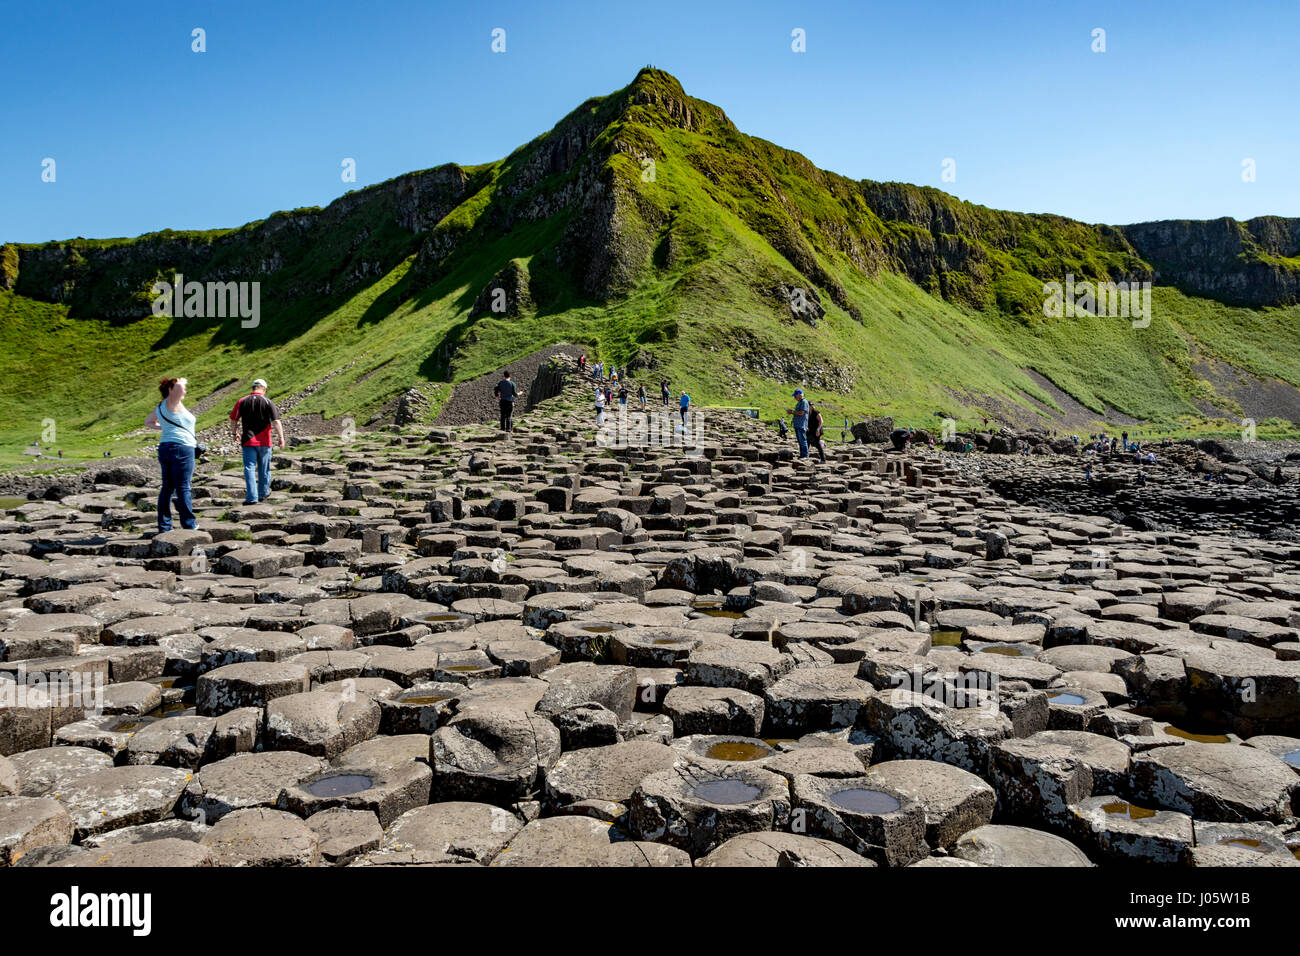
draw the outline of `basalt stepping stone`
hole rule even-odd
[[[614,663],[638,667],[674,667],[704,642],[704,638],[699,632],[683,627],[630,627],[613,632],[609,638],[610,655]]]
[[[873,765],[869,769],[868,776],[884,784],[893,791],[903,794],[921,805],[925,816],[925,838],[927,843],[936,848],[950,848],[963,834],[991,822],[996,802],[996,794],[992,786],[974,774],[955,766],[928,760],[892,760]]]
[[[538,783],[542,769],[551,766],[560,755],[561,742],[559,730],[543,717],[515,709],[492,710],[476,707],[462,712],[432,735],[428,759],[434,773],[433,793],[438,800],[471,800],[507,806],[525,797]]]
[[[766,728],[770,735],[802,734],[810,731],[855,726],[866,700],[876,692],[870,685],[856,676],[857,668],[850,664],[847,670],[840,667],[798,668],[766,689],[764,695]]]
[[[1178,746],[1157,748],[1134,756],[1128,787],[1138,803],[1192,814],[1199,819],[1230,822],[1270,820],[1280,822],[1294,814],[1293,802],[1300,780],[1290,766],[1271,754],[1254,748],[1230,744],[1211,744],[1191,742]]]
[[[874,867],[874,861],[852,852],[845,846],[827,839],[793,833],[780,832],[758,833],[742,833],[730,839],[695,862],[698,867]]]
[[[1267,752],[1292,767],[1300,775],[1300,738],[1274,735],[1261,735],[1247,739],[1244,743],[1248,746]]]
[[[0,797],[14,796],[19,795],[20,786],[17,768],[6,757],[0,756]]]
[[[74,833],[74,822],[63,805],[57,800],[42,797],[0,796],[0,867],[12,866],[24,855],[37,847],[70,844]]]
[[[988,866],[1037,867],[1086,867],[1094,865],[1076,845],[1061,837],[1039,830],[1022,827],[991,824],[979,827],[964,834],[953,847],[953,854],[956,858]]]
[[[695,764],[685,764],[647,776],[634,791],[627,820],[628,829],[636,838],[675,846],[698,858],[740,833],[787,829],[790,822],[791,801],[789,784],[783,777],[760,768],[740,764],[708,768]]]
[[[1197,648],[1182,653],[1191,697],[1205,706],[1213,707],[1238,717],[1244,731],[1247,727],[1263,732],[1281,730],[1300,723],[1300,662],[1287,662],[1247,645],[1217,640],[1213,647]]]
[[[637,674],[633,667],[614,665],[601,665],[585,662],[577,662],[553,667],[541,676],[548,686],[545,693],[537,705],[537,713],[543,715],[553,714],[580,703],[595,702],[612,711],[620,722],[630,719],[635,703]]]
[[[485,681],[471,681],[469,688],[456,700],[456,710],[458,715],[480,710],[495,712],[507,709],[521,710],[532,713],[549,688],[548,682],[534,678],[499,678]]]
[[[598,800],[620,803],[628,802],[639,783],[652,773],[671,768],[681,761],[681,755],[663,744],[646,741],[629,741],[608,746],[594,747],[564,753],[544,774],[544,799],[552,807],[557,808],[587,800]]]
[[[1113,793],[1126,786],[1131,757],[1129,748],[1120,741],[1081,731],[1046,730],[1027,738],[1004,740],[993,747],[989,767],[989,780],[997,791],[1000,811],[1006,819],[1036,822],[1051,826],[1064,826],[1069,823],[1068,806],[1082,802],[1095,793]]]
[[[157,766],[124,766],[109,768],[76,778],[66,786],[52,792],[51,796],[63,804],[74,822],[78,839],[123,827],[158,821],[171,815],[191,774],[181,769]]]
[[[794,668],[795,661],[791,655],[782,653],[770,645],[752,641],[732,640],[724,642],[711,641],[691,653],[681,665],[687,683],[715,687],[732,687],[760,695]]]
[[[215,639],[206,645],[201,655],[201,668],[205,671],[213,670],[231,664],[250,661],[261,661],[270,662],[287,660],[306,651],[305,641],[295,634],[238,629],[235,633]]]
[[[445,682],[467,683],[471,680],[492,679],[501,675],[501,668],[490,659],[483,651],[475,649],[440,652],[438,665],[433,674],[433,680]]]
[[[602,867],[611,866],[690,867],[691,861],[686,852],[660,843],[620,840],[609,823],[582,816],[561,816],[535,820],[526,825],[492,861],[491,866],[559,866]]]
[[[1184,698],[1187,679],[1185,666],[1180,658],[1159,654],[1140,654],[1118,660],[1112,665],[1113,671],[1124,679],[1129,690],[1133,696],[1153,701],[1178,701]]]
[[[1117,663],[1135,656],[1117,648],[1103,647],[1088,645],[1063,645],[1046,649],[1037,655],[1037,659],[1053,666],[1062,671],[1093,671],[1109,673]]]
[[[610,745],[620,741],[620,723],[616,715],[602,705],[594,702],[583,702],[550,714],[549,719],[560,732],[562,751],[568,751]]]
[[[325,684],[350,678],[354,679],[360,677],[369,659],[365,654],[350,650],[316,650],[294,655],[293,662],[307,668],[312,682],[316,684]]]
[[[304,553],[294,550],[256,545],[226,552],[218,560],[214,568],[217,573],[239,577],[259,579],[273,576],[284,570],[302,566],[304,562]]]
[[[664,697],[662,703],[664,714],[672,721],[676,733],[681,736],[700,734],[727,734],[757,737],[764,725],[765,705],[763,698],[743,690],[727,687],[678,686],[670,689]]]
[[[707,768],[724,769],[730,765],[743,763],[753,766],[765,766],[769,760],[777,756],[778,752],[774,747],[759,738],[740,735],[695,734],[676,738],[671,741],[670,747],[683,758]]]
[[[196,629],[195,622],[187,618],[178,616],[152,616],[125,620],[104,628],[101,638],[104,644],[133,646],[148,645],[156,645],[160,638],[191,632]]]
[[[264,747],[273,750],[289,750],[329,759],[379,732],[381,713],[379,704],[366,695],[347,695],[318,690],[311,692],[284,696],[271,701],[266,708]]]
[[[117,848],[166,839],[184,840],[198,843],[210,828],[195,820],[167,819],[159,822],[128,827],[110,831],[83,839],[82,845],[89,848]]]
[[[77,654],[80,644],[80,638],[74,633],[52,631],[38,631],[26,632],[13,631],[0,633],[0,661],[13,662],[59,656],[71,656]]]
[[[113,766],[113,757],[97,749],[75,746],[57,746],[31,750],[12,755],[8,759],[17,774],[18,784],[15,795],[34,797],[48,796],[52,791],[66,787],[78,778]]]
[[[408,810],[429,803],[432,775],[429,766],[414,755],[427,753],[429,737],[423,735],[405,735],[398,737],[376,738],[358,745],[332,761],[327,769],[304,779],[282,791],[276,806],[307,817],[330,807],[373,811],[385,827]]]
[[[184,816],[200,820],[210,825],[232,812],[253,807],[273,807],[283,789],[324,770],[327,765],[323,759],[299,753],[283,751],[238,754],[204,766],[187,784],[179,804],[179,812]]]
[[[310,677],[307,667],[290,662],[240,662],[216,669],[200,675],[196,687],[196,709],[200,715],[216,716],[241,707],[263,707],[276,698],[309,691]]]
[[[133,735],[153,723],[156,718],[125,715],[103,715],[73,722],[65,725],[54,736],[54,744],[99,750],[115,758],[126,748]]]
[[[462,857],[481,864],[488,864],[522,828],[523,824],[515,815],[490,804],[447,800],[410,810],[392,822],[383,835],[381,850],[388,852],[407,852],[423,855],[446,855]]]
[[[170,717],[151,722],[132,733],[125,745],[126,762],[133,765],[159,765],[195,770],[211,752],[210,744],[217,727],[217,718],[197,716]]]
[[[528,676],[537,677],[560,663],[560,654],[557,649],[541,640],[498,640],[488,642],[485,648],[487,655],[493,663],[500,667],[501,676]]]
[[[977,773],[985,772],[992,747],[1012,734],[1013,726],[1010,719],[999,710],[988,706],[951,707],[927,695],[900,689],[868,699],[861,726],[879,739],[882,755],[888,758],[928,759],[950,764]]]
[[[219,866],[317,866],[320,861],[319,837],[300,818],[290,813],[262,807],[234,811],[217,822],[203,838],[202,845],[213,849]]]
[[[354,644],[354,635],[351,628],[335,624],[314,624],[297,631],[295,635],[303,642],[303,647],[309,651],[339,651],[350,650]]]
[[[359,677],[357,678],[347,678],[322,684],[314,689],[322,691],[339,694],[346,696],[365,695],[377,701],[399,694],[403,688],[393,681],[379,677]]]
[[[1091,858],[1105,862],[1185,865],[1190,862],[1194,843],[1192,818],[1186,814],[1143,807],[1112,795],[1102,795],[1089,798],[1068,807],[1069,823],[1067,829],[1074,841],[1086,851]]]
[[[435,650],[423,647],[405,648],[386,646],[374,646],[366,649],[368,660],[362,676],[386,678],[403,687],[409,687],[418,682],[435,680],[441,655]]]
[[[791,789],[794,803],[793,820],[796,827],[801,824],[809,835],[833,840],[884,865],[905,866],[928,855],[929,849],[925,841],[926,815],[921,805],[901,791],[895,790],[875,777],[830,778],[801,774],[793,779]]]
[[[140,681],[129,681],[111,684],[104,689],[102,706],[105,713],[111,715],[127,715],[138,716],[150,713],[160,707],[163,701],[162,689],[157,685]]]
[[[307,819],[306,824],[318,837],[321,861],[330,865],[344,866],[363,854],[377,849],[383,840],[384,832],[375,814],[367,810],[353,810],[342,808],[332,808],[318,812]]]
[[[1191,862],[1193,866],[1202,867],[1258,866],[1267,867],[1283,867],[1300,866],[1300,860],[1289,852],[1276,852],[1262,853],[1252,847],[1237,845],[1211,845],[1194,847],[1191,852]]]
[[[1045,690],[1049,711],[1048,730],[1089,730],[1094,720],[1110,705],[1104,694],[1076,684],[1070,684],[1064,677],[1056,685]]]
[[[380,732],[388,735],[409,734],[432,734],[437,728],[454,714],[457,703],[462,696],[470,693],[463,684],[448,682],[425,682],[378,700],[381,713]]]

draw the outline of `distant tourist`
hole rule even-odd
[[[1139,486],[1145,486],[1147,483],[1146,473],[1139,469],[1135,479],[1135,484]]]
[[[191,481],[194,469],[197,441],[195,431],[196,417],[182,404],[187,390],[187,380],[183,378],[163,378],[158,386],[162,399],[145,419],[145,427],[161,431],[158,453],[162,482],[157,504],[157,521],[159,533],[172,530],[171,499],[175,495],[182,528],[188,530],[197,529],[197,523],[192,504]]]
[[[782,419],[778,419],[778,425],[779,437],[784,440],[788,437],[789,430],[783,417]]]
[[[689,394],[682,390],[679,401],[680,412],[683,428],[687,423],[687,416],[691,400]]]
[[[661,396],[664,407],[668,407],[671,402],[671,392],[667,383],[666,380],[661,380]]]
[[[638,398],[640,405],[645,406],[648,402],[648,396],[644,385],[643,383],[638,386]]]
[[[1123,444],[1123,450],[1127,452],[1129,444],[1129,435],[1127,431],[1123,431],[1121,436]]]
[[[1284,483],[1284,476],[1280,466],[1276,466],[1273,478],[1273,484],[1280,485]]]
[[[1085,465],[1084,475],[1084,479],[1085,483],[1090,483],[1092,480],[1092,466],[1090,463]]]
[[[272,429],[274,425],[277,446],[284,450],[285,440],[278,407],[266,396],[268,385],[264,379],[258,378],[253,381],[250,394],[237,401],[229,415],[232,439],[238,440],[242,447],[243,467],[246,489],[245,505],[255,504],[266,500],[269,495],[271,457],[273,444]]]
[[[595,399],[596,421],[597,425],[601,425],[604,421],[605,399],[605,395],[604,391],[600,386],[596,386],[595,391]]]
[[[517,388],[511,379],[511,372],[506,370],[501,381],[494,387],[494,395],[499,399],[500,425],[501,429],[508,432],[513,432],[513,423],[512,419],[515,401],[517,396]]]
[[[618,396],[620,407],[621,405],[625,411],[629,395],[628,389],[624,386],[619,389]]]
[[[586,369],[587,362],[585,352],[580,354],[578,361],[579,371],[585,373]]]
[[[807,431],[809,421],[810,403],[806,400],[802,389],[797,389],[791,394],[796,401],[793,409],[787,410],[790,415],[800,451],[799,457],[806,460],[809,456],[809,445]]]

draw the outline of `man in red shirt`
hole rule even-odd
[[[271,400],[266,397],[267,382],[259,378],[252,383],[252,392],[236,403],[230,414],[232,439],[241,441],[246,489],[245,505],[255,504],[266,499],[269,494],[272,441],[271,432],[274,425],[278,447],[283,450],[285,442],[279,411]]]

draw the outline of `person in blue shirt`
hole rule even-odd
[[[803,390],[797,389],[791,394],[796,400],[794,409],[788,411],[792,418],[792,423],[799,446],[800,452],[799,458],[805,459],[809,458],[809,447],[807,433],[809,417],[809,403],[805,400]]]
[[[680,411],[683,427],[687,422],[687,416],[690,405],[690,397],[684,390],[680,396]]]
[[[182,404],[187,391],[187,380],[183,378],[165,378],[159,381],[159,390],[163,400],[146,416],[145,427],[161,431],[158,453],[162,482],[157,504],[158,533],[172,531],[171,498],[175,495],[182,528],[189,530],[198,529],[192,503],[191,482],[195,464],[195,455],[197,443],[195,431],[196,417]]]

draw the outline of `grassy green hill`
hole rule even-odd
[[[1164,429],[1205,430],[1209,418],[1273,416],[1220,392],[1196,370],[1206,358],[1288,386],[1300,386],[1300,314],[1295,220],[1093,226],[1058,217],[1002,212],[972,205],[936,190],[892,183],[856,182],[816,168],[802,156],[738,132],[719,108],[687,96],[669,74],[646,69],[624,90],[586,102],[549,131],[499,162],[479,167],[441,166],[350,193],[323,209],[299,209],[231,230],[0,247],[0,464],[13,463],[51,417],[66,454],[126,453],[144,438],[125,439],[153,405],[157,377],[186,374],[193,404],[224,385],[262,375],[278,398],[300,392],[330,376],[293,410],[366,419],[412,383],[468,379],[551,343],[571,341],[620,366],[634,360],[706,403],[759,405],[768,415],[785,406],[794,383],[822,402],[829,421],[880,412],[919,425],[940,412],[970,424],[986,413],[1028,420],[1061,404],[1024,371],[1031,369],[1100,417],[1108,408]],[[237,320],[152,317],[150,285],[175,271],[193,280],[261,281],[261,323],[247,330]],[[1080,280],[1155,280],[1154,319],[1143,329],[1122,318],[1043,318],[1043,283],[1069,274]],[[1212,239],[1209,258],[1180,259],[1197,226]],[[200,416],[200,427],[215,424],[227,409],[225,401]],[[1260,437],[1289,430],[1282,408]]]

